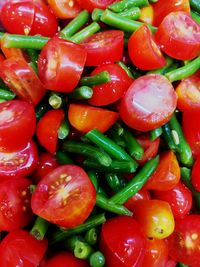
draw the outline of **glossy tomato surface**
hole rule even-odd
[[[195,162],[193,166],[191,176],[191,180],[192,184],[197,191],[200,192],[200,157],[198,157]]]
[[[77,0],[77,1],[79,4],[83,9],[87,9],[90,12],[92,12],[94,8],[106,9],[106,7],[114,2],[116,0],[100,0],[102,1],[96,0]]]
[[[137,201],[144,200],[150,200],[151,198],[149,191],[145,190],[146,189],[142,189],[140,190],[133,196],[127,200],[124,204],[130,211],[134,212],[134,207]],[[134,178],[135,177],[131,178],[134,179]]]

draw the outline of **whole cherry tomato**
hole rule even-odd
[[[195,162],[193,166],[191,176],[191,180],[192,184],[197,191],[200,192],[200,157],[198,157]]]
[[[116,0],[105,0],[101,1],[97,0],[77,0],[78,4],[84,9],[86,9],[90,12],[92,12],[94,8],[106,9],[106,7],[114,2]]]
[[[150,200],[151,198],[150,194],[147,190],[143,189],[142,189],[139,191],[133,196],[127,200],[124,204],[130,211],[134,212],[134,207],[136,202],[142,200]],[[134,180],[134,177],[133,178]]]

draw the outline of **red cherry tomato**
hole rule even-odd
[[[58,139],[58,130],[64,118],[64,110],[60,109],[56,110],[51,110],[47,111],[44,115],[39,121],[37,125],[36,134],[40,144],[44,147],[45,147],[47,151],[53,154],[55,153],[57,147]]]
[[[58,167],[51,172],[42,179],[37,186],[33,194],[31,203],[33,212],[43,218],[51,222],[59,225],[64,227],[71,228],[81,224],[85,221],[91,212],[95,204],[96,198],[95,199],[96,193],[95,189],[88,176],[83,169],[77,166],[73,165],[63,165]]]
[[[26,102],[18,100],[10,100],[12,101],[7,101],[0,104],[0,152],[9,152],[18,150],[24,147],[30,140],[34,133],[35,129],[36,120],[35,113],[34,109],[32,105]]]
[[[153,193],[155,198],[161,200],[168,202],[171,207],[175,219],[182,218],[190,212],[192,205],[192,195],[189,189],[181,182],[179,182],[175,187],[170,190],[166,191],[154,191],[154,193]]]
[[[38,74],[41,80],[47,89],[56,91],[65,92],[69,92],[73,90],[77,85],[80,79],[84,66],[86,58],[86,53],[85,49],[81,46],[77,44],[71,42],[57,37],[53,37],[55,38],[50,39],[44,47],[41,52],[38,61]]]
[[[0,183],[0,231],[11,231],[19,229],[27,226],[30,222],[33,216],[30,203],[31,201],[31,195],[29,186],[31,185],[31,182],[27,179],[15,176],[14,178],[4,181]]]
[[[124,35],[123,31],[117,30],[108,30],[106,31],[97,33],[87,38],[81,43],[84,48],[86,49],[87,53],[86,67],[87,66],[98,66],[107,63],[114,63],[122,58],[123,52],[124,41],[123,39]]]
[[[21,150],[18,150],[14,152],[0,152],[0,181],[6,179],[10,177],[21,176],[27,176],[31,174],[36,167],[36,166],[38,159],[38,153],[37,148],[34,142],[30,141]]]
[[[38,266],[46,251],[47,247],[47,240],[45,239],[41,241],[35,239],[28,231],[22,230],[11,231],[1,242],[0,245],[0,266],[5,267],[23,266],[30,267],[34,267]]]
[[[181,219],[177,220],[175,225],[175,229],[171,236],[168,238],[169,252],[170,257],[174,260],[190,266],[199,266],[200,250],[199,251],[200,243],[200,215],[193,214],[189,215],[188,215]]]
[[[166,265],[168,258],[168,247],[166,242],[165,241],[165,240],[158,239],[152,238],[154,239],[148,239],[147,237],[147,244],[144,258],[143,262],[143,266],[154,267],[166,267]]]
[[[183,129],[184,134],[192,150],[194,157],[198,157],[196,156],[200,155],[200,123],[199,119],[200,113],[200,109],[194,109],[186,111],[183,114],[183,119],[182,123]]]
[[[194,21],[188,13],[179,11],[180,12],[173,12],[167,15],[159,26],[157,32],[156,30],[155,38],[161,49],[163,51],[169,56],[179,60],[190,60],[196,57],[200,52],[200,25]]]
[[[169,257],[165,267],[176,267],[177,266],[177,262],[173,260],[170,258]]]
[[[131,59],[133,64],[138,68],[144,70],[151,70],[163,67],[166,63],[166,61],[155,41],[153,35],[148,27],[144,24],[137,30],[133,33],[129,39],[128,43],[128,47],[129,55]]]
[[[100,247],[106,258],[107,266],[111,267],[115,267],[142,266],[141,263],[144,257],[145,248],[146,244],[146,239],[142,231],[141,226],[137,223],[135,219],[131,217],[119,216],[121,217],[115,217],[111,219],[107,220],[105,224],[103,224],[100,237]]]
[[[151,198],[150,194],[147,190],[143,189],[140,190],[140,191],[135,194],[135,195],[130,198],[124,203],[125,207],[127,207],[130,211],[134,212],[134,207],[136,202],[142,200],[150,200]]]
[[[116,0],[105,0],[101,1],[97,0],[77,0],[78,4],[84,9],[86,9],[90,12],[92,12],[94,8],[106,9],[106,7],[114,2]]]
[[[178,183],[180,179],[180,169],[179,164],[175,155],[170,149],[169,151],[163,152],[161,155],[159,164],[157,168],[145,185],[144,188],[148,190],[154,190],[165,191],[173,189]]]
[[[68,118],[71,125],[76,129],[82,132],[87,132],[95,128],[102,132],[104,132],[108,130],[115,123],[119,117],[118,113],[104,109],[95,107],[87,106],[89,105],[74,104],[70,104],[68,112]]]
[[[195,189],[199,192],[200,192],[200,157],[198,157],[195,162],[192,169],[191,177],[191,181]]]
[[[41,100],[45,93],[45,91],[44,87],[34,71],[22,57],[21,55],[20,57],[16,58],[12,57],[4,61],[0,66],[0,76],[8,87],[15,93],[16,93],[18,97],[31,103],[35,105]]]
[[[89,99],[89,103],[92,105],[98,106],[102,106],[110,104],[120,99],[124,94],[125,93],[132,82],[133,81],[119,65],[115,64],[110,64],[106,65],[103,65],[96,68],[90,75],[94,75],[104,71],[107,71],[110,75],[111,79],[112,80],[108,82],[101,85],[95,86],[93,88],[93,95],[91,99]]]
[[[176,107],[176,95],[174,91],[173,87],[169,81],[163,76],[158,74],[151,74],[149,75],[142,76],[134,81],[127,91],[125,95],[122,99],[120,106],[120,115],[122,119],[128,126],[137,130],[145,132],[156,128],[166,123],[170,118],[174,111]]]

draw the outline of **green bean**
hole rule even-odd
[[[64,240],[64,245],[66,249],[72,252],[74,251],[75,245],[77,241],[82,241],[84,240],[82,236],[78,235],[73,235],[73,236],[66,238],[65,242]]]
[[[199,0],[190,0],[189,3],[190,1],[190,5],[193,10],[199,13],[200,13],[200,4]]]
[[[11,91],[4,89],[0,89],[0,99],[6,100],[10,100],[14,99],[16,95]]]
[[[62,107],[61,106],[63,105],[63,98],[61,94],[55,92],[51,92],[48,100],[49,105],[54,109],[58,109]]]
[[[170,149],[174,151],[174,153],[177,149],[177,145],[175,143],[174,139],[172,137],[171,129],[169,123],[167,123],[163,126],[162,127],[163,134],[162,134],[166,142]]]
[[[97,242],[98,236],[98,232],[96,228],[92,228],[88,230],[85,235],[85,241],[90,245],[95,245]]]
[[[33,235],[37,240],[43,240],[45,235],[47,231],[49,226],[49,222],[40,217],[37,217],[37,218],[30,232],[32,236]]]
[[[107,82],[111,81],[111,78],[108,72],[106,71],[102,71],[104,72],[101,72],[95,75],[85,77],[81,78],[80,83],[81,86],[93,86],[103,84]]]
[[[98,22],[96,21],[100,21],[102,14],[103,16],[104,10],[97,8],[95,8],[92,13],[91,16],[92,20]]]
[[[112,127],[112,128],[107,131],[107,134],[109,138],[119,146],[122,146],[120,147],[125,148],[125,142],[123,138],[121,137],[123,136],[119,136],[116,130]]]
[[[107,182],[109,186],[113,192],[117,192],[121,189],[122,185],[121,180],[119,177],[119,173],[118,175],[115,173],[105,173],[105,175]]]
[[[97,192],[98,188],[98,180],[97,176],[95,172],[91,170],[89,170],[88,173],[88,175],[94,186]]]
[[[102,252],[99,251],[95,251],[97,252],[93,252],[90,256],[89,261],[91,267],[103,267],[105,264],[105,257]]]
[[[83,86],[79,87],[73,90],[74,91],[70,93],[66,96],[69,98],[79,100],[90,99],[92,97],[93,93],[93,91],[91,87],[86,86]]]
[[[70,40],[71,41],[75,43],[80,43],[85,39],[89,37],[100,30],[100,27],[98,23],[94,22],[93,22],[82,30],[75,34],[73,36],[69,38]]]
[[[195,12],[191,11],[191,16],[199,25],[200,23],[200,14],[199,14]]]
[[[33,69],[36,73],[37,75],[38,71],[37,65],[38,63],[38,55],[39,57],[37,50],[33,49],[27,49],[26,51],[31,61],[29,64]]]
[[[134,6],[130,8],[123,11],[124,12],[117,13],[122,17],[130,19],[135,20],[136,20],[141,16],[141,12],[140,8],[136,6],[136,7]]]
[[[47,112],[49,108],[47,103],[44,103],[40,102],[36,107],[35,109],[36,119],[38,121],[40,120],[43,115]]]
[[[154,141],[156,139],[160,136],[161,136],[163,131],[162,128],[163,127],[159,127],[150,131],[150,140]]]
[[[158,69],[152,70],[147,72],[147,74],[159,74],[163,75],[169,71],[169,67],[170,67],[174,64],[174,60],[172,58],[168,57],[166,57],[166,65],[163,67]]]
[[[121,12],[127,9],[129,9],[133,7],[139,7],[148,6],[148,0],[121,0],[123,1],[115,2],[112,4],[108,6],[108,10],[109,9],[117,13]]]
[[[179,262],[178,267],[189,267],[189,266],[182,263],[180,263]]]
[[[118,61],[117,63],[127,74],[130,78],[134,79],[134,78],[130,70],[122,61]]]
[[[56,154],[56,158],[58,162],[62,165],[67,164],[74,164],[73,160],[64,152],[59,150],[57,150]]]
[[[58,130],[58,139],[64,140],[62,139],[64,139],[69,135],[70,131],[70,125],[67,118],[65,117],[62,122]]]
[[[89,257],[93,251],[93,250],[90,245],[89,245],[86,243],[81,241],[77,241],[75,244],[74,251],[74,255],[75,257],[81,259],[85,259],[85,261],[88,257],[89,259]]]

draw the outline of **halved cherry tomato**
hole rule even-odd
[[[161,49],[163,51],[169,56],[179,60],[190,60],[196,57],[200,52],[200,25],[193,20],[189,14],[185,12],[180,11],[178,12],[173,12],[167,15],[159,26],[157,32],[156,30],[155,38]]]
[[[137,202],[136,203],[134,209],[134,216],[139,223],[141,224],[142,228],[147,236],[147,237],[152,238],[162,239],[167,237],[173,233],[174,227],[174,219],[172,211],[170,206],[167,202],[159,200],[142,200]]]
[[[133,81],[127,74],[119,65],[115,64],[106,64],[96,68],[90,75],[94,75],[101,72],[106,71],[110,74],[111,80],[109,82],[96,86],[93,87],[93,95],[91,99],[89,99],[89,103],[92,105],[98,106],[102,106],[110,104],[120,99],[125,93]]]
[[[95,204],[96,200],[96,192],[94,187],[88,176],[85,171],[81,168],[77,166],[73,165],[63,165],[58,167],[51,172],[42,179],[37,186],[32,196],[31,206],[34,213],[47,220],[58,225],[68,228],[71,228],[81,224],[85,221],[91,212]]]
[[[146,243],[146,239],[141,228],[141,227],[135,219],[131,217],[119,216],[121,217],[115,217],[111,219],[107,220],[105,224],[103,224],[100,237],[100,247],[106,258],[106,262],[107,266],[112,267],[117,267],[138,266],[142,266],[141,264],[144,257]]]
[[[154,38],[149,28],[144,24],[131,35],[128,42],[128,47],[129,55],[134,65],[138,68],[144,70],[151,70],[163,67],[166,63],[166,61],[154,39]]]
[[[197,158],[193,166],[191,176],[191,181],[195,189],[199,192],[200,192],[200,157],[197,157]]]
[[[5,59],[3,55],[1,53],[0,55],[0,63],[4,61]]]
[[[160,0],[153,4],[154,14],[154,24],[155,26],[159,26],[159,25],[165,17],[167,15],[172,12],[179,11],[184,11],[188,13],[190,13],[190,5],[189,0],[167,0],[169,1],[164,0]]]
[[[177,262],[173,260],[170,258],[169,257],[165,267],[176,267],[177,266]]]
[[[68,118],[71,125],[76,129],[82,132],[87,132],[95,128],[102,132],[104,132],[108,130],[115,123],[119,117],[118,113],[105,109],[95,107],[87,106],[89,105],[74,104],[70,104],[69,107],[68,114]]]
[[[44,47],[41,52],[38,61],[38,74],[45,87],[50,90],[58,91],[63,92],[69,92],[73,90],[77,85],[82,74],[86,59],[86,52],[83,46],[73,43],[67,40],[62,39],[58,37],[53,37],[55,38],[50,39]]]
[[[178,97],[177,106],[179,110],[184,111],[189,110],[193,108],[200,108],[200,77],[197,76],[197,75],[193,75],[191,76],[186,78],[182,80],[179,84],[176,89],[176,92]]]
[[[0,183],[0,231],[11,231],[23,228],[29,224],[33,216],[31,208],[31,195],[29,186],[31,185],[31,182],[27,179],[16,176],[13,178],[8,179]]]
[[[47,1],[57,18],[63,19],[67,19],[76,17],[81,10],[81,7],[78,5],[77,0],[67,0],[63,1],[57,0],[47,0]]]
[[[131,128],[145,132],[156,128],[166,123],[170,118],[174,111],[176,107],[176,100],[177,98],[172,85],[164,76],[157,74],[152,74],[148,75],[142,76],[134,81],[127,91],[122,99],[120,106],[120,115],[123,121]]]
[[[38,153],[37,148],[34,142],[30,140],[22,149],[12,152],[0,152],[0,181],[1,181],[10,177],[20,176],[24,177],[28,176],[33,172],[36,167],[36,166],[38,159]]]
[[[150,200],[151,198],[150,193],[146,190],[142,188],[142,189],[133,196],[127,200],[124,204],[130,211],[134,212],[134,207],[136,202],[142,200]]]
[[[44,255],[47,249],[47,240],[46,238],[40,241],[36,239],[27,231],[23,230],[18,230],[10,232],[1,242],[0,245],[0,266],[4,267],[19,266],[34,267],[38,266]]]
[[[188,188],[181,182],[179,182],[175,187],[170,190],[164,191],[154,191],[153,194],[156,199],[162,200],[168,202],[171,207],[175,219],[182,218],[190,212],[192,205],[192,194]]]
[[[169,252],[170,257],[174,260],[190,266],[199,266],[200,252],[200,215],[194,214],[190,214],[192,215],[188,215],[181,219],[177,220],[176,221],[175,227],[174,231],[170,237],[168,238]]]
[[[152,25],[154,21],[154,10],[151,4],[147,5],[149,6],[145,6],[140,9],[141,10],[141,14],[138,20],[145,23],[150,24]]]
[[[106,9],[106,7],[114,2],[116,0],[100,0],[102,1],[96,0],[77,0],[78,4],[84,9],[86,9],[90,12],[92,12],[94,8]]]
[[[87,38],[81,43],[87,51],[87,55],[86,66],[98,66],[107,63],[114,63],[122,58],[123,52],[124,41],[123,39],[124,35],[123,31],[117,30],[108,30],[106,31],[97,33]]]
[[[159,164],[156,170],[149,179],[145,185],[144,188],[148,190],[154,190],[165,191],[173,189],[178,183],[180,180],[180,169],[179,164],[175,155],[171,150],[170,150],[163,152],[161,155]]]
[[[45,93],[45,91],[44,87],[38,77],[34,71],[23,58],[19,57],[17,58],[11,57],[3,62],[0,66],[0,76],[8,87],[20,98],[34,104],[35,106],[41,100]]]
[[[7,101],[0,104],[0,152],[10,152],[18,150],[22,148],[28,143],[33,135],[35,130],[36,120],[35,113],[34,109],[32,105],[24,101],[16,100],[10,100],[12,101]]]
[[[45,147],[47,151],[53,154],[55,153],[57,147],[58,139],[58,130],[64,118],[64,110],[62,109],[58,109],[56,110],[51,110],[47,111],[44,115],[39,121],[37,125],[36,134],[40,144],[44,147]]]

